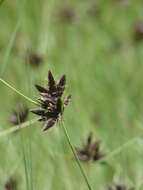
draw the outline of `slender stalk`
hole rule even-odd
[[[11,89],[24,98],[34,104],[39,105],[37,102],[26,96],[19,91],[8,83],[4,80],[1,78],[0,77],[0,81],[5,85]]]
[[[27,163],[25,149],[24,151],[24,146],[23,142],[24,142],[23,138],[21,138],[22,150],[23,157],[24,167],[25,175],[26,185],[26,189],[29,190],[29,184],[28,171]]]
[[[28,169],[27,165],[26,156],[24,145],[24,141],[25,142],[23,138],[23,134],[21,132],[20,130],[20,132],[20,141],[22,149],[23,159],[24,165],[25,175],[26,185],[26,189],[29,190],[29,184],[28,173]],[[18,124],[19,130],[20,128],[20,118],[18,113],[17,114],[18,120]]]
[[[17,32],[20,26],[20,22],[18,19],[18,22],[17,22],[11,37],[10,42],[9,40],[8,46],[6,50],[6,51],[2,65],[0,74],[1,78],[4,73],[7,66],[9,57],[13,46],[14,41],[16,37]]]
[[[32,146],[31,148],[32,144],[31,146],[31,141],[29,141],[29,159],[30,173],[30,190],[33,190],[33,173],[32,160]]]
[[[93,190],[92,189],[89,183],[88,179],[84,170],[80,163],[80,161],[78,157],[72,144],[69,136],[66,128],[63,121],[60,123],[62,123],[62,127],[67,140],[70,147],[74,156],[78,166],[79,166],[80,172],[81,172],[84,179],[87,185],[89,190]]]
[[[16,36],[21,24],[22,18],[23,20],[24,7],[26,3],[26,0],[22,0],[21,5],[19,8],[18,12],[19,12],[17,19],[18,17],[18,19],[13,31],[9,41],[8,44],[8,45],[6,49],[3,61],[2,60],[1,66],[0,77],[2,77],[5,71],[8,64],[8,61],[12,50],[12,46],[13,47]],[[2,3],[6,0],[0,0],[0,5],[1,7]]]
[[[28,121],[20,125],[17,125],[8,129],[1,131],[0,132],[0,137],[5,136],[14,132],[23,128],[25,128],[33,124],[38,121],[38,118],[37,118],[35,119],[34,119],[30,121]]]

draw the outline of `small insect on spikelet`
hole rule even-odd
[[[40,94],[40,98],[39,96],[38,101],[40,103],[41,107],[37,109],[32,109],[31,112],[39,116],[40,116],[39,121],[43,121],[44,123],[43,131],[45,131],[50,128],[55,124],[59,124],[58,123],[61,119],[64,109],[69,103],[71,99],[71,95],[68,95],[64,100],[63,102],[62,97],[62,96],[65,89],[66,81],[66,77],[64,74],[61,78],[57,84],[50,70],[48,73],[48,88],[45,88],[41,86],[37,85],[35,85]]]
[[[14,108],[10,116],[9,117],[9,122],[14,125],[17,125],[26,121],[27,117],[28,117],[29,109],[21,103],[19,103],[16,108],[15,110]]]
[[[17,189],[17,185],[16,180],[15,180],[11,177],[6,183],[4,187],[4,190],[16,190]]]
[[[119,184],[115,184],[108,187],[108,190],[136,190],[133,188],[128,188],[125,184],[121,183]]]
[[[92,133],[90,133],[87,139],[87,141],[86,145],[82,148],[76,148],[76,151],[78,156],[80,160],[85,161],[91,161],[89,160],[95,161],[99,160],[106,155],[104,154],[100,151],[100,145],[101,141],[99,140],[95,140],[97,141],[93,142],[93,137]]]

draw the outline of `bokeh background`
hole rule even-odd
[[[4,0],[0,7],[0,77],[16,88],[25,95],[36,101],[38,94],[34,86],[36,84],[46,85],[47,81],[48,70],[51,70],[57,80],[65,73],[67,77],[66,93],[72,94],[72,102],[65,111],[64,118],[69,135],[74,146],[81,147],[83,142],[85,143],[89,132],[92,131],[95,139],[101,139],[101,148],[107,155],[106,164],[102,164],[97,162],[83,162],[82,164],[88,176],[90,182],[94,190],[106,190],[108,184],[124,182],[129,187],[134,187],[138,190],[143,189],[143,93],[143,4],[142,0],[125,0],[93,1],[95,0],[85,1],[81,0],[77,1],[42,0],[38,1],[32,0]],[[5,185],[11,178],[16,182],[18,190],[86,190],[87,188],[74,159],[61,128],[56,126],[50,129],[45,133],[41,132],[42,123],[36,123],[20,131],[0,138],[0,189],[6,189]],[[13,114],[13,110],[17,110],[17,105],[22,104],[30,109],[36,107],[0,82],[0,130],[6,130],[14,125],[9,121]],[[26,121],[31,120],[35,116],[29,113]]]

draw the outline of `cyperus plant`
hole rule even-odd
[[[5,85],[30,102],[40,107],[37,108],[30,111],[39,116],[39,118],[34,119],[34,120],[19,126],[19,125],[7,130],[0,132],[0,136],[3,136],[22,128],[26,127],[35,122],[38,121],[44,122],[43,132],[44,131],[48,129],[56,124],[58,124],[60,120],[62,121],[61,124],[62,127],[68,143],[70,147],[81,172],[82,175],[86,183],[89,190],[92,190],[85,172],[83,168],[80,163],[79,159],[69,137],[68,132],[64,123],[61,119],[62,117],[64,109],[69,103],[71,99],[71,95],[68,95],[64,100],[62,97],[63,93],[65,89],[66,81],[66,77],[64,74],[61,78],[57,84],[50,70],[48,73],[48,86],[47,88],[37,85],[35,85],[40,94],[40,96],[37,100],[36,102],[30,98],[24,95],[23,94],[8,83],[2,79],[0,77],[0,81]]]
[[[102,151],[101,153],[100,147],[101,141],[99,140],[95,140],[93,143],[93,135],[91,132],[88,136],[86,145],[84,147],[80,148],[77,148],[76,146],[76,151],[79,159],[82,161],[97,161],[103,158],[105,155]]]
[[[58,83],[56,83],[52,74],[50,70],[48,73],[48,88],[45,88],[41,86],[37,85],[35,85],[40,94],[40,98],[39,96],[38,101],[40,104],[40,108],[35,109],[31,110],[31,112],[39,116],[40,116],[39,121],[43,121],[44,123],[43,131],[45,131],[50,128],[55,124],[59,124],[58,123],[61,119],[64,109],[69,103],[71,99],[71,95],[69,95],[63,100],[62,101],[62,96],[65,89],[66,81],[66,77],[64,74],[61,78]]]
[[[40,104],[40,108],[32,110],[30,111],[39,116],[40,116],[39,121],[43,121],[44,123],[43,131],[47,130],[55,124],[58,124],[61,119],[64,109],[69,103],[71,99],[71,95],[68,95],[63,101],[62,96],[65,89],[66,81],[66,77],[64,74],[61,78],[57,84],[50,70],[48,73],[48,88],[43,87],[38,85],[35,85],[40,94],[40,96],[38,99],[38,103]],[[69,145],[71,149],[77,163],[87,185],[89,190],[93,190],[92,189],[89,183],[86,175],[81,165],[78,157],[74,148],[72,144],[66,128],[64,124],[64,122],[62,122],[62,125],[61,125],[63,129]]]

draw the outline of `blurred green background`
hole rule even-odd
[[[38,94],[34,86],[36,84],[45,85],[47,81],[48,69],[52,71],[57,80],[65,73],[67,77],[67,81],[66,92],[72,94],[72,101],[65,111],[64,118],[69,135],[74,146],[81,146],[83,141],[85,141],[90,131],[93,131],[94,137],[102,141],[102,149],[110,155],[113,150],[118,152],[112,156],[107,160],[108,164],[104,165],[96,163],[82,163],[91,184],[94,190],[102,190],[106,189],[107,185],[115,181],[124,181],[127,185],[139,190],[143,190],[143,134],[143,62],[143,40],[136,40],[136,23],[143,19],[143,0],[133,0],[85,1],[81,0],[77,1],[39,0],[41,1],[27,0],[5,0],[0,6],[0,77],[24,94],[35,100]],[[87,190],[86,185],[80,173],[73,156],[67,143],[61,127],[54,126],[45,133],[41,132],[42,123],[38,123],[24,129],[19,132],[6,136],[0,138],[0,189],[4,189],[4,185],[11,177],[15,179],[19,190]],[[29,108],[36,107],[18,95],[0,82],[0,131],[4,130],[13,126],[8,122],[12,110],[13,110],[20,101]],[[41,64],[37,67],[30,64],[29,58],[31,51],[36,56],[40,56]],[[27,120],[31,120],[35,116],[30,113]],[[127,146],[122,145],[127,142]]]

